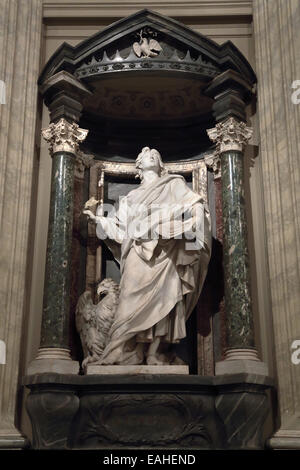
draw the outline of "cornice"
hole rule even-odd
[[[142,0],[137,1],[111,0],[104,1],[92,0],[87,1],[81,0],[43,0],[43,15],[44,19],[63,18],[82,18],[107,17],[118,18],[129,15],[143,8],[154,10],[162,14],[175,17],[204,16],[252,16],[252,0],[190,0],[186,1],[178,0],[167,1],[155,0],[150,1]]]
[[[45,66],[40,76],[39,83],[40,85],[50,76],[61,70],[65,70],[72,74],[84,67],[89,66],[88,74],[93,73],[112,72],[111,67],[126,68],[126,61],[128,67],[137,65],[131,61],[139,62],[140,66],[155,67],[157,61],[163,58],[164,50],[156,59],[144,61],[142,57],[138,60],[132,49],[132,33],[142,31],[144,27],[149,27],[162,36],[157,38],[168,52],[164,59],[172,64],[168,64],[176,69],[187,66],[184,73],[191,73],[190,65],[195,66],[195,60],[201,61],[202,65],[209,64],[214,70],[212,76],[209,70],[198,70],[210,79],[214,75],[214,71],[219,73],[228,69],[235,69],[253,83],[257,80],[249,63],[230,40],[220,45],[201,34],[194,31],[175,19],[147,9],[142,9],[113,23],[74,47],[66,43],[62,44],[51,57]],[[184,65],[182,60],[190,62],[190,55],[194,63]],[[119,63],[115,64],[107,64],[114,61]]]

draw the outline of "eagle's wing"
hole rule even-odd
[[[154,39],[150,39],[149,44],[149,46],[150,50],[154,50],[158,52],[162,51],[162,48],[158,42]]]
[[[138,42],[134,42],[133,47],[133,49],[135,53],[138,57],[141,57],[141,53],[142,53],[140,44]]]
[[[98,331],[102,334],[106,334],[109,330],[114,318],[114,307],[111,305],[106,303],[106,297],[105,297],[98,303],[97,307],[96,316],[96,323],[95,325]]]
[[[86,306],[89,301],[88,297],[87,292],[84,292],[79,298],[76,306],[75,319],[77,331],[80,333],[81,332],[83,328],[85,323],[84,318],[84,311],[86,308]]]
[[[96,307],[93,302],[90,291],[85,291],[79,298],[77,303],[75,317],[76,327],[80,336],[85,358],[88,353],[89,338],[91,327],[95,321],[96,312],[95,311]]]

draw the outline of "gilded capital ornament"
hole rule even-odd
[[[48,128],[42,130],[42,135],[45,140],[50,144],[49,149],[51,155],[58,151],[69,152],[76,154],[79,144],[84,141],[88,133],[88,130],[79,128],[78,124],[68,122],[66,119],[62,118],[56,123],[51,123]]]
[[[218,155],[226,151],[243,151],[243,146],[246,145],[252,136],[253,132],[252,128],[247,127],[245,123],[231,117],[226,120],[217,124],[215,128],[210,129],[206,130],[209,137],[214,143],[215,141],[217,146],[216,149]]]

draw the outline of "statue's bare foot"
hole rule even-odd
[[[143,364],[144,358],[143,349],[143,345],[142,343],[140,348],[139,344],[136,349],[132,351],[123,352],[121,364],[124,365],[136,365]]]
[[[118,347],[113,350],[113,351],[109,353],[107,358],[104,359],[99,361],[99,364],[106,365],[120,364],[123,353],[123,347]]]
[[[159,360],[157,356],[155,355],[148,355],[146,361],[148,366],[149,365],[163,365],[166,363],[163,361]]]

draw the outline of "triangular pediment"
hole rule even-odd
[[[142,71],[166,73],[180,73],[197,76],[207,82],[229,68],[235,70],[251,83],[256,81],[255,75],[249,63],[233,44],[229,41],[220,46],[210,39],[194,31],[175,20],[148,10],[142,10],[130,16],[114,23],[74,47],[64,43],[53,55],[44,68],[39,80],[40,84],[59,71],[66,70],[81,80],[92,81],[101,75],[111,73],[138,72]]]

